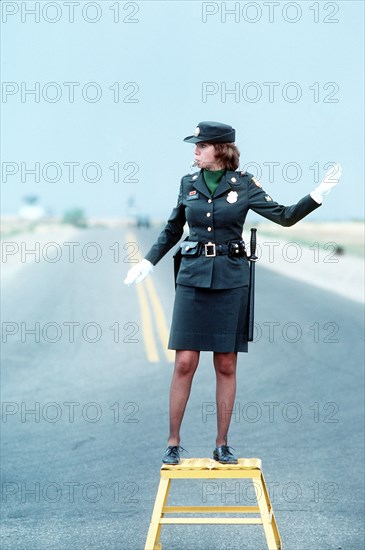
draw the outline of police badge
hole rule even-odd
[[[227,202],[232,204],[236,202],[237,202],[238,198],[238,193],[235,191],[230,191],[227,196]]]

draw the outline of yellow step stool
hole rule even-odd
[[[257,458],[239,458],[237,465],[224,465],[212,459],[206,458],[193,458],[189,459],[182,459],[179,465],[162,465],[160,472],[161,476],[146,542],[145,550],[162,550],[162,544],[159,543],[161,528],[163,524],[259,524],[263,525],[267,543],[269,550],[282,550],[281,542],[272,507],[261,468],[261,460]],[[172,479],[252,479],[254,486],[258,506],[167,506],[167,500]],[[260,514],[260,517],[205,517],[199,518],[185,517],[165,517],[165,514],[175,514],[187,514],[227,513],[244,514]]]

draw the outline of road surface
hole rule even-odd
[[[4,286],[2,317],[2,549],[55,550],[107,549],[140,550],[144,547],[157,488],[160,464],[168,433],[168,394],[174,355],[165,351],[174,293],[171,253],[160,262],[149,280],[134,288],[122,284],[131,260],[147,251],[158,230],[89,229],[75,234],[61,249],[41,249],[38,263],[32,255]],[[249,347],[249,354],[239,354],[237,398],[228,441],[241,457],[260,457],[283,544],[287,550],[358,550],[363,547],[363,333],[361,304],[257,265],[256,323],[255,340]],[[190,452],[186,457],[210,457],[215,443],[215,384],[211,353],[204,352],[201,356],[183,426],[181,444]],[[192,526],[164,526],[161,539],[165,550],[261,549],[266,547],[261,526]],[[233,482],[208,485],[198,480],[194,483],[185,481],[172,489],[170,504],[245,504],[253,501],[252,486]]]

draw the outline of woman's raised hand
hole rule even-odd
[[[153,270],[153,265],[149,260],[143,259],[137,264],[130,268],[124,281],[124,284],[129,285],[143,281]]]
[[[322,204],[323,198],[326,195],[337,185],[342,172],[341,165],[337,163],[329,169],[322,181],[310,194],[311,196],[317,203]]]

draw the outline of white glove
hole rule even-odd
[[[137,264],[130,268],[124,281],[124,284],[129,285],[134,283],[138,283],[145,279],[153,270],[153,265],[149,260],[143,259]]]
[[[311,196],[317,203],[322,204],[323,198],[326,195],[331,191],[333,187],[337,185],[342,172],[341,165],[336,163],[327,173],[322,181],[310,194]]]

